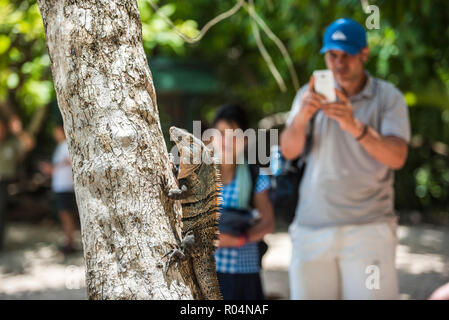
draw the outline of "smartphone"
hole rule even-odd
[[[317,70],[313,72],[314,80],[314,86],[315,92],[322,94],[326,97],[328,103],[336,101],[336,97],[333,74],[331,70]]]

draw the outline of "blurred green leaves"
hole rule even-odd
[[[142,25],[143,43],[147,54],[151,53],[154,48],[158,46],[164,49],[169,49],[167,53],[174,53],[179,56],[185,52],[184,40],[165,22],[161,16],[154,12],[149,3],[144,0],[138,0],[139,12],[140,10]],[[177,29],[188,36],[193,37],[198,34],[197,23],[192,20],[187,20],[177,19],[174,23]],[[167,17],[172,17],[176,10],[176,5],[169,3],[160,7],[160,12]],[[151,0],[155,3],[159,1]]]
[[[448,211],[449,205],[449,109],[443,109],[440,107],[420,105],[416,105],[409,109],[413,133],[414,135],[409,147],[409,153],[407,162],[404,168],[396,173],[395,189],[396,191],[396,206],[401,209],[419,210],[425,212],[440,210]]]
[[[6,35],[0,35],[0,54],[2,54],[7,51],[10,47],[11,42],[8,36]]]
[[[49,103],[53,97],[52,86],[49,82],[49,71],[48,73],[49,61],[48,56],[45,51],[44,32],[42,21],[36,1],[12,1],[0,0],[0,101],[9,100],[10,104],[17,107],[19,113],[24,112],[27,114],[31,113],[35,108]]]
[[[449,166],[447,156],[435,153],[431,146],[434,141],[449,145],[449,4],[446,0],[421,1],[417,0],[403,1],[371,0],[370,4],[378,5],[380,12],[380,29],[367,31],[371,54],[367,68],[372,74],[392,82],[401,89],[410,108],[413,134],[424,141],[419,147],[410,149],[410,156],[405,168],[397,174],[396,194],[398,207],[414,206],[424,210],[436,206],[449,207]],[[143,43],[147,55],[151,58],[155,56],[181,56],[188,61],[200,61],[210,67],[222,84],[222,90],[215,99],[216,103],[198,106],[196,118],[202,117],[210,120],[217,105],[230,101],[239,101],[248,109],[253,125],[264,116],[277,112],[289,110],[295,93],[292,88],[287,67],[275,45],[264,36],[263,41],[285,81],[289,89],[285,94],[281,93],[260,54],[251,32],[251,24],[247,13],[243,10],[213,27],[199,43],[188,46],[182,39],[150,6],[146,0],[137,0],[142,21]],[[39,107],[47,104],[55,98],[50,69],[50,60],[46,50],[42,20],[35,0],[0,0],[0,103],[7,102],[13,106],[18,113],[26,117]],[[306,83],[313,70],[325,68],[323,57],[319,52],[323,32],[328,24],[340,17],[350,17],[363,24],[368,16],[364,13],[359,0],[281,0],[255,0],[256,11],[286,46],[292,58],[301,84]],[[174,23],[180,31],[192,37],[198,35],[198,30],[210,20],[233,6],[236,1],[208,0],[153,0]]]
[[[14,108],[16,113],[25,117],[32,114],[36,109],[51,102],[55,98],[50,69],[50,62],[45,43],[43,24],[36,1],[32,0],[20,0],[16,1],[0,0],[0,103],[6,102]],[[149,6],[145,1],[138,0],[138,4],[141,13],[144,48],[149,56],[156,47],[164,52],[177,55],[183,54],[185,50],[184,42]],[[191,36],[195,36],[198,32],[196,22],[192,20],[177,19],[175,23],[178,29]],[[176,11],[176,6],[172,4],[165,4],[161,9],[165,15],[170,16]]]
[[[431,6],[426,2],[415,0],[406,3],[379,0],[372,3],[380,7],[381,29],[368,31],[372,57],[367,67],[373,74],[391,81],[410,94],[411,102],[421,103],[430,85],[439,87],[438,99],[441,106],[448,107],[449,77],[448,47],[446,43],[449,36],[448,2],[443,0],[434,0]],[[284,96],[280,95],[275,83],[258,51],[252,35],[248,15],[243,10],[217,25],[207,34],[200,44],[186,45],[182,39],[151,7],[146,0],[137,0],[141,16],[144,48],[149,56],[156,54],[181,56],[203,60],[211,64],[225,83],[232,96],[237,96],[257,111],[259,118],[268,112],[288,110],[294,92],[291,88]],[[51,81],[42,23],[36,2],[31,0],[12,1],[0,0],[0,101],[7,99],[7,95],[13,95],[19,106],[35,107],[53,98],[54,94],[37,94],[35,81]],[[256,10],[286,45],[295,63],[295,69],[299,72],[301,83],[305,83],[313,70],[324,67],[323,58],[318,54],[324,29],[332,20],[348,15],[363,24],[367,16],[363,11],[359,0],[330,1],[326,0],[286,0],[277,2],[262,0],[255,0]],[[230,8],[234,2],[211,0],[197,0],[191,1],[177,0],[165,1],[152,0],[160,6],[161,12],[172,20],[180,31],[192,37],[198,34],[198,29],[214,17]],[[285,80],[289,77],[284,61],[270,40],[263,40]],[[234,77],[236,70],[243,71],[237,82]],[[259,94],[260,89],[266,93],[263,97]],[[30,88],[30,92],[19,92]],[[26,97],[26,103],[19,97]],[[47,91],[44,83],[42,90]]]
[[[443,160],[445,159],[436,158],[438,159],[432,159],[427,163],[415,170],[415,180],[416,182],[415,193],[424,208],[431,206],[435,207],[435,202],[443,204],[445,199],[448,197],[449,183],[449,168],[448,163]]]

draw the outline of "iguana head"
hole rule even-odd
[[[211,164],[213,161],[212,155],[212,151],[207,148],[201,140],[195,137],[191,134],[185,130],[172,126],[169,131],[171,139],[174,141],[179,151],[180,158],[178,179],[184,178],[188,176],[196,170],[202,163]]]

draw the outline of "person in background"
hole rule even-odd
[[[52,179],[52,191],[54,192],[56,208],[61,222],[66,241],[64,245],[60,248],[61,252],[68,255],[76,252],[77,250],[74,241],[74,236],[76,229],[76,224],[75,215],[77,211],[76,201],[73,184],[72,173],[72,168],[66,138],[64,131],[63,125],[59,124],[53,128],[53,136],[57,143],[56,149],[53,155],[52,163],[44,162],[40,163],[40,169],[44,174],[51,175]]]
[[[300,187],[300,196],[295,218],[289,230],[292,241],[292,257],[289,271],[291,299],[395,299],[399,298],[397,272],[395,267],[396,233],[397,219],[394,210],[394,170],[400,169],[405,163],[411,134],[407,107],[402,93],[389,82],[373,77],[365,71],[364,64],[368,61],[369,51],[364,28],[352,19],[344,18],[336,21],[327,28],[324,35],[324,44],[322,49],[327,67],[334,74],[338,103],[327,103],[324,97],[314,91],[314,78],[299,91],[294,101],[285,129],[281,135],[281,151],[286,159],[294,159],[303,152],[307,126],[314,120],[313,145],[306,159],[307,163]]]
[[[8,183],[12,181],[16,176],[17,172],[17,165],[26,153],[34,147],[34,138],[26,132],[22,130],[22,124],[20,119],[16,115],[12,115],[8,121],[4,116],[0,116],[0,251],[2,251],[4,246],[5,230],[6,214],[7,200],[8,194],[7,189]]]
[[[241,129],[245,131],[248,127],[247,115],[239,105],[225,105],[220,108],[216,114],[213,123],[214,128],[218,130],[219,134],[212,142],[216,153],[221,160],[220,169],[223,184],[222,193],[223,202],[220,208],[221,219],[219,225],[219,230],[226,230],[228,218],[238,210],[243,216],[251,214],[251,206],[258,211],[259,216],[254,225],[249,227],[240,234],[220,232],[219,237],[219,246],[215,253],[216,267],[221,293],[225,300],[243,299],[247,300],[260,299],[264,298],[260,275],[260,268],[258,243],[267,234],[274,231],[274,218],[273,209],[268,196],[268,189],[270,185],[268,177],[260,174],[254,175],[256,180],[252,182],[252,172],[251,164],[243,163],[238,165],[236,160],[244,154],[246,142],[242,137],[233,138],[231,135],[225,134],[225,130],[232,130]],[[228,163],[224,160],[233,159]]]

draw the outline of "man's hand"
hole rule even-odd
[[[312,76],[309,81],[308,91],[304,94],[301,100],[301,104],[302,108],[298,115],[298,116],[304,123],[308,123],[308,122],[313,116],[321,107],[326,100],[325,96],[318,93],[314,92],[314,77]]]
[[[338,102],[334,103],[323,104],[321,108],[326,115],[330,118],[335,120],[340,124],[341,129],[351,134],[352,136],[357,137],[363,132],[363,124],[354,117],[352,105],[351,103],[343,93],[336,89],[335,90],[339,100]]]
[[[383,136],[371,127],[368,126],[363,139],[359,140],[360,145],[376,160],[394,170],[398,170],[404,165],[407,155],[407,143],[401,138],[393,136]],[[364,131],[365,125],[359,120],[354,117],[352,105],[345,95],[336,89],[337,95],[340,101],[336,103],[323,104],[322,109],[325,114],[330,118],[336,120],[339,124],[341,129],[349,133],[355,138],[360,137]]]
[[[309,86],[307,92],[304,93],[301,99],[301,110],[294,118],[292,124],[286,127],[283,131],[280,138],[281,152],[286,159],[293,159],[299,156],[304,151],[306,131],[308,123],[311,119],[322,106],[326,99],[323,95],[314,92],[314,77],[312,76],[309,81]]]

